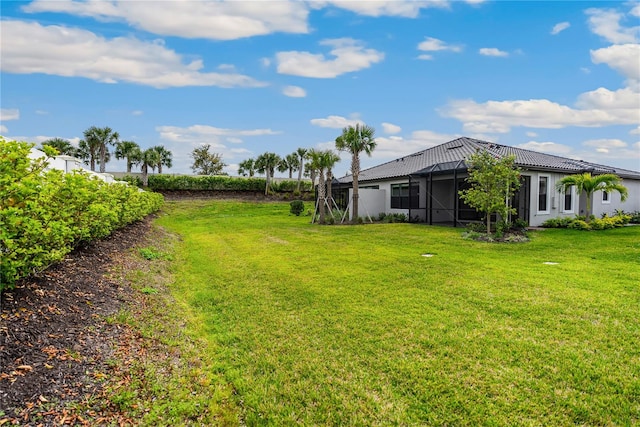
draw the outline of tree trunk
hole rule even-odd
[[[265,172],[265,178],[266,182],[265,189],[265,195],[268,195],[269,193],[270,181],[270,172],[268,168],[267,168]]]
[[[591,218],[591,198],[592,194],[590,193],[585,192],[586,196],[586,203],[585,212],[586,216],[585,220],[588,224],[590,222]]]
[[[319,172],[318,196],[319,210],[319,221],[321,224],[325,224],[326,209],[325,211],[326,199],[326,191],[324,174],[324,170],[321,169]]]
[[[127,174],[131,174],[132,163],[127,159]]]
[[[162,165],[160,164],[158,164],[158,174],[162,174]]]
[[[358,201],[359,197],[358,188],[358,177],[360,169],[359,158],[358,154],[354,153],[352,157],[352,172],[353,184],[352,207],[352,222],[357,224],[359,215],[358,214]]]
[[[145,164],[143,164],[142,169],[142,177],[143,187],[147,187],[148,185],[148,166]]]
[[[100,160],[99,158],[100,164],[100,173],[104,173],[106,169],[105,161],[106,157],[106,146],[104,145],[103,144],[100,148]]]
[[[90,156],[90,169],[95,172],[95,157],[91,155]]]
[[[332,204],[331,206],[332,200],[332,181],[333,177],[332,172],[333,171],[329,170],[327,172],[327,180],[326,185],[327,191],[327,195],[326,197],[329,202],[331,208],[332,208]]]
[[[304,162],[303,158],[301,157],[300,161],[301,161],[298,177],[297,190],[298,194],[300,191],[302,175],[303,176],[304,165],[303,161]]]

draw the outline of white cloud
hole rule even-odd
[[[585,13],[589,16],[588,21],[591,31],[596,34],[603,37],[608,41],[615,44],[630,43],[636,43],[640,34],[640,26],[629,27],[627,28],[621,26],[620,22],[624,17],[623,13],[610,9],[605,9],[589,8]],[[635,7],[631,12],[632,16],[635,12]]]
[[[265,57],[260,59],[260,62],[263,67],[268,68],[271,64],[271,59]]]
[[[515,126],[522,126],[532,128],[557,129],[569,126],[592,127],[599,127],[611,125],[634,125],[638,123],[638,99],[640,93],[628,88],[611,91],[604,88],[600,88],[594,91],[584,93],[578,97],[575,108],[545,99],[537,99],[506,101],[489,101],[482,103],[478,103],[472,100],[455,100],[448,103],[440,112],[443,116],[456,118],[463,123],[466,132],[497,133],[505,133]]]
[[[375,17],[386,16],[397,16],[401,17],[414,18],[418,17],[421,9],[433,7],[444,8],[450,7],[448,1],[442,0],[421,1],[411,0],[390,0],[360,1],[327,0],[323,1],[313,1],[309,2],[312,8],[322,8],[329,5],[356,13],[362,15]]]
[[[429,52],[440,51],[446,51],[461,52],[463,48],[461,45],[448,44],[445,42],[436,38],[430,37],[426,37],[425,40],[418,44],[418,50],[423,51]]]
[[[486,56],[499,57],[505,57],[509,56],[509,53],[501,50],[497,48],[480,48],[479,50],[479,54]]]
[[[302,97],[306,97],[306,92],[303,88],[296,86],[286,86],[285,88],[284,86],[282,93],[286,96],[291,97],[295,97],[299,98]]]
[[[421,54],[420,56],[419,54],[417,58],[421,60],[431,60],[435,58],[431,55],[427,54]]]
[[[154,34],[187,38],[198,38],[218,40],[230,40],[279,32],[290,33],[308,33],[309,29],[307,20],[309,11],[305,3],[293,0],[267,1],[215,1],[211,0],[189,1],[163,1],[160,7],[154,7],[147,1],[116,0],[112,1],[36,0],[23,7],[24,11],[33,13],[46,12],[68,13],[73,15],[93,17],[100,20],[114,20],[125,21],[130,25]]]
[[[517,145],[517,147],[534,151],[564,156],[568,155],[573,151],[572,147],[565,145],[552,142],[545,142],[529,141],[529,142],[522,144]]]
[[[41,73],[71,77],[84,77],[106,83],[126,82],[152,86],[158,88],[193,86],[244,87],[257,87],[266,85],[248,76],[234,73],[223,73],[201,72],[203,65],[202,60],[194,60],[188,63],[183,63],[183,58],[173,50],[167,49],[161,41],[149,42],[123,37],[107,39],[85,30],[58,26],[43,26],[39,24],[19,21],[3,21],[3,32],[12,36],[2,38],[2,71],[21,74]]]
[[[7,132],[8,134],[8,128],[6,126],[2,125],[0,125],[0,133],[6,134]]]
[[[565,21],[566,22],[561,22],[555,25],[554,26],[549,34],[556,35],[570,27],[570,23]]]
[[[627,147],[628,144],[621,140],[617,139],[594,139],[582,142],[584,146],[591,147],[595,148],[597,152],[602,153],[608,153],[612,150]]]
[[[384,133],[389,134],[396,134],[401,132],[401,127],[391,123],[384,122],[382,123],[383,131]]]
[[[349,38],[341,38],[339,39],[328,39],[321,41],[320,45],[332,47],[329,54],[335,58],[329,59],[323,54],[313,54],[309,52],[293,51],[277,52],[276,57],[278,73],[299,76],[317,78],[333,78],[345,73],[357,71],[368,68],[373,64],[380,62],[384,59],[384,53],[371,49],[366,49],[360,41]]]
[[[372,158],[378,161],[386,159],[393,159],[420,151],[454,139],[459,135],[445,134],[439,133],[428,130],[419,130],[411,133],[409,137],[405,138],[401,136],[379,137],[376,138],[377,145],[372,154]]]
[[[327,128],[341,129],[350,126],[354,126],[357,124],[362,124],[363,122],[356,118],[348,119],[344,117],[335,115],[331,115],[325,118],[321,118],[311,119],[310,122],[312,125]]]
[[[136,116],[140,116],[144,114],[145,113],[141,110],[135,110],[131,112],[131,115]]]
[[[188,127],[168,126],[159,126],[155,128],[163,145],[173,153],[174,171],[186,173],[190,172],[189,165],[193,164],[190,155],[193,149],[205,144],[209,144],[212,152],[219,153],[226,164],[228,160],[241,159],[251,154],[250,150],[238,145],[242,143],[242,137],[256,137],[276,135],[282,133],[271,129],[236,129],[222,128],[206,125],[193,125]],[[229,148],[228,143],[235,144]]]
[[[592,61],[597,64],[604,63],[617,71],[630,80],[640,81],[640,44],[622,44],[620,45],[613,45],[608,47],[590,51]]]
[[[527,133],[526,131],[526,136],[533,138],[538,136],[539,135],[535,132],[528,131]]]
[[[640,18],[640,3],[636,3],[634,7],[630,10],[629,14],[633,16],[638,17]]]
[[[4,109],[0,109],[0,121],[6,121],[15,120],[19,119],[20,115],[20,114],[18,109],[6,109],[2,108]]]
[[[640,135],[640,124],[639,126],[635,128],[630,131],[629,130],[629,134],[634,135]]]

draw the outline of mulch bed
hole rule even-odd
[[[130,331],[115,322],[109,322],[108,317],[115,314],[134,296],[123,275],[135,267],[130,249],[145,242],[151,228],[151,217],[115,232],[107,239],[92,243],[71,253],[61,262],[34,277],[21,281],[16,287],[1,294],[0,327],[0,425],[64,425],[129,424],[114,408],[105,407],[103,383],[109,369],[113,368],[115,351],[119,343],[127,342]]]

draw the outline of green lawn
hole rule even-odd
[[[181,237],[174,250],[172,292],[193,336],[203,340],[207,356],[202,365],[233,391],[215,396],[210,408],[226,405],[239,423],[254,425],[630,425],[640,424],[640,226],[597,232],[547,230],[533,233],[531,242],[522,244],[489,244],[461,239],[461,229],[409,224],[379,224],[359,226],[321,226],[310,224],[310,217],[289,215],[287,203],[170,202],[156,223]]]

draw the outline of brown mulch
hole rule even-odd
[[[131,331],[116,322],[109,321],[134,295],[123,276],[125,272],[134,268],[130,250],[135,247],[144,244],[151,229],[151,217],[117,231],[107,239],[92,243],[71,253],[61,262],[34,277],[19,282],[16,287],[1,294],[0,327],[0,425],[64,425],[129,424],[116,409],[105,405],[104,380],[118,359],[115,354],[118,345],[129,340]]]

